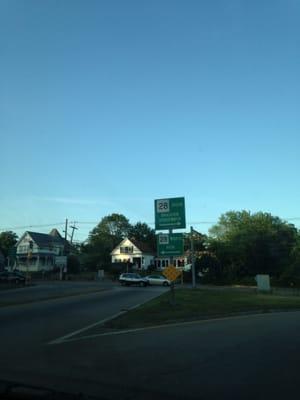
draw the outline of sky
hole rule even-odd
[[[12,228],[20,235],[30,226],[33,231],[48,232],[54,226],[62,229],[65,218],[77,222],[76,240],[85,240],[89,232],[104,216],[115,212],[123,214],[132,222],[154,223],[154,199],[185,196],[187,229],[191,226],[204,233],[228,210],[244,210],[269,212],[300,226],[300,186],[298,182],[300,167],[300,23],[300,3],[296,0],[194,0],[59,0],[0,0],[0,230]]]

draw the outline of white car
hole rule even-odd
[[[126,286],[133,285],[137,285],[145,287],[146,286],[149,284],[148,280],[145,278],[136,273],[122,273],[119,278],[119,283],[120,281],[121,285],[128,285]]]
[[[171,283],[168,279],[161,275],[148,275],[147,277],[146,275],[147,282],[148,280],[149,285],[156,285],[169,286]]]

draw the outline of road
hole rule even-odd
[[[158,294],[165,290],[158,288],[116,288],[105,292],[0,309],[1,338],[0,359],[0,375],[2,379],[9,379],[53,388],[70,392],[82,392],[99,396],[105,399],[266,399],[290,398],[300,391],[299,374],[300,348],[300,312],[293,312],[239,317],[166,327],[147,329],[124,333],[120,332],[105,333],[96,322]]]
[[[0,290],[0,306],[24,303],[43,300],[51,298],[67,296],[96,291],[104,290],[112,287],[112,281],[76,281],[38,281],[29,286],[25,286],[7,290]]]

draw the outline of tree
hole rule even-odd
[[[104,237],[111,238],[115,244],[116,244],[128,235],[131,228],[129,221],[125,216],[121,214],[114,213],[104,217],[99,223],[91,232],[89,236],[89,242],[92,244],[98,241],[100,237]]]
[[[155,230],[150,228],[146,223],[138,222],[130,228],[129,233],[129,237],[133,239],[135,239],[141,242],[149,244],[150,248],[156,249],[156,239]]]
[[[107,269],[110,264],[111,260],[110,254],[114,247],[124,238],[129,235],[131,227],[128,219],[124,215],[113,213],[113,214],[103,217],[99,223],[90,233],[87,243],[82,245],[80,258],[83,265],[90,270]]]
[[[76,273],[80,272],[80,262],[78,256],[74,254],[69,254],[67,260],[67,269],[68,273]]]
[[[11,231],[7,231],[0,233],[0,248],[6,258],[9,254],[9,250],[12,249],[17,242],[18,238],[17,234]]]
[[[283,221],[279,218],[268,213],[259,212],[252,214],[247,211],[236,212],[230,211],[220,217],[218,224],[210,229],[210,236],[208,241],[210,251],[214,252],[221,263],[223,273],[232,278],[236,277],[253,276],[259,273],[266,273],[278,277],[280,276],[291,261],[292,250],[297,243],[298,237],[297,230],[294,226]]]
[[[196,252],[203,251],[206,249],[206,245],[207,237],[206,235],[196,231],[193,232],[194,251]],[[191,232],[184,234],[184,247],[185,251],[190,250],[191,248]]]

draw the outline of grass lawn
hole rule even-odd
[[[170,293],[166,293],[155,299],[105,324],[106,328],[120,329],[141,327],[143,326],[195,320],[249,312],[268,312],[274,310],[293,310],[300,309],[300,297],[290,296],[281,296],[269,294],[258,294],[254,292],[229,291],[197,289],[196,290],[186,289],[180,289],[175,292],[176,306],[170,306]]]

